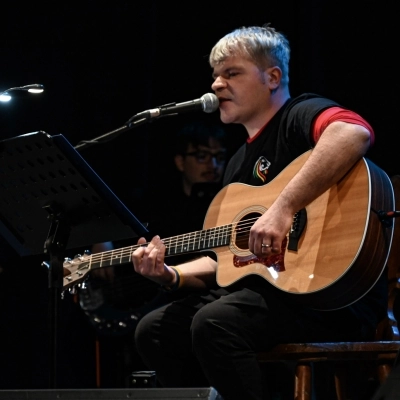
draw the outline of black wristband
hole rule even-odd
[[[172,292],[178,290],[180,286],[180,275],[177,269],[173,267],[170,266],[170,268],[174,271],[176,276],[176,280],[174,284],[170,286],[162,286],[164,290],[169,291],[167,292]]]

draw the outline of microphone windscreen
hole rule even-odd
[[[211,113],[217,110],[219,106],[219,101],[216,95],[211,93],[206,93],[208,94],[204,94],[201,98],[203,111],[207,113]]]

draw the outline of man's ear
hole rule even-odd
[[[183,172],[184,170],[184,156],[179,154],[177,155],[175,155],[174,160],[176,167],[180,172]]]
[[[282,71],[279,67],[275,66],[267,69],[267,71],[269,78],[268,85],[269,83],[270,90],[274,90],[278,88],[280,84],[282,76]]]

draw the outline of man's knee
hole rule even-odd
[[[136,343],[143,343],[141,342],[146,341],[150,338],[151,334],[151,331],[154,324],[154,319],[150,312],[150,314],[145,315],[139,320],[135,329],[135,333],[134,334]]]
[[[205,306],[198,312],[194,315],[191,326],[191,332],[193,341],[197,340],[210,340],[218,334],[218,330],[220,330],[223,325],[223,313],[221,313],[221,308],[215,302]]]

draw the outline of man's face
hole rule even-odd
[[[191,187],[194,183],[211,182],[220,182],[225,167],[226,149],[221,145],[219,141],[211,137],[209,140],[208,146],[200,145],[197,148],[190,143],[185,155],[179,155],[175,156],[175,163],[179,171],[181,171],[183,176],[185,186]]]
[[[240,56],[231,56],[221,63],[215,66],[213,72],[214,81],[212,87],[218,98],[220,103],[220,114],[222,122],[227,123],[238,123],[242,124],[246,127],[253,126],[261,120],[265,120],[265,111],[269,101],[270,96],[270,92],[268,84],[269,80],[268,70],[262,71],[252,62],[245,58]]]

